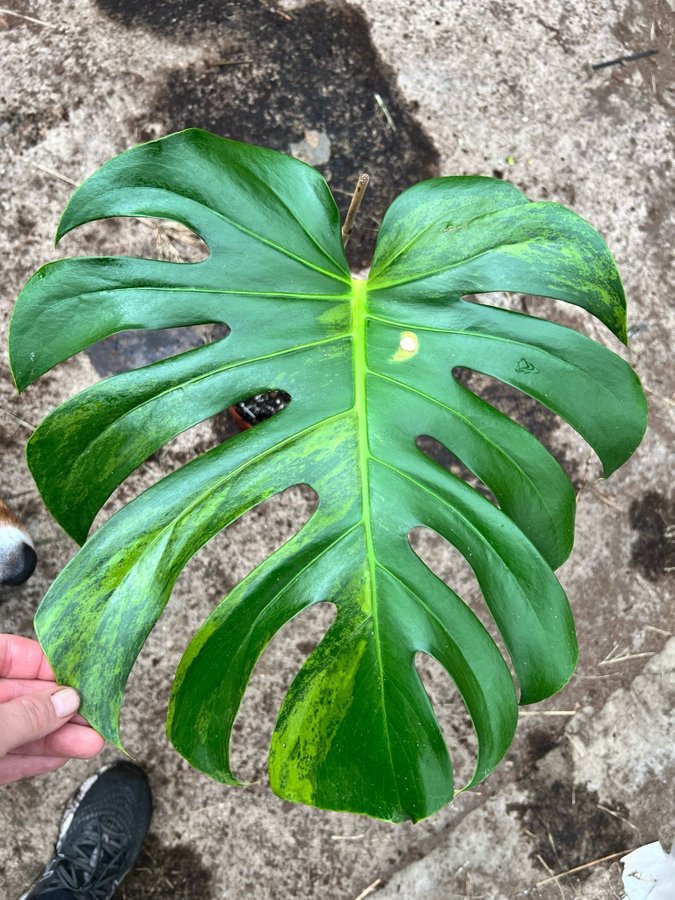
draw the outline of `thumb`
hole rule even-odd
[[[79,694],[72,688],[66,687],[50,692],[30,693],[0,705],[0,757],[30,741],[38,739],[55,731],[67,722],[78,709],[80,701]]]

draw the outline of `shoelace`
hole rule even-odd
[[[70,853],[59,853],[46,876],[54,877],[53,887],[66,888],[77,891],[90,900],[108,900],[119,876],[119,863],[126,853],[128,836],[122,831],[109,824],[104,828],[100,819],[94,819],[82,830],[76,845]]]

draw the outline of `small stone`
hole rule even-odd
[[[331,143],[329,137],[325,132],[321,132],[314,130],[305,130],[304,139],[298,142],[290,144],[290,153],[296,158],[313,166],[323,165],[329,161],[331,150]]]

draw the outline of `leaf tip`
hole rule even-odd
[[[624,346],[628,346],[627,314],[626,313],[626,301],[620,281],[619,284],[622,290],[617,295],[620,302],[620,312],[617,318],[617,322],[616,327],[611,328],[613,333]]]
[[[27,385],[21,373],[16,366],[17,362],[12,356],[11,350],[9,356],[10,374],[13,385],[17,393],[21,394],[26,389]]]
[[[79,188],[76,188],[69,200],[59,219],[52,247],[56,248],[63,237],[73,229],[77,223],[69,220],[72,219],[72,208],[74,199],[78,193]]]

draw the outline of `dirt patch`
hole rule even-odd
[[[200,33],[207,49],[201,64],[171,71],[157,95],[155,107],[135,125],[139,141],[194,125],[224,136],[291,153],[291,147],[318,168],[329,182],[344,216],[359,173],[366,170],[372,179],[349,248],[350,263],[358,269],[369,265],[378,228],[386,208],[405,187],[438,174],[438,152],[398,90],[394,72],[383,63],[371,40],[367,19],[360,10],[343,2],[314,2],[291,15],[262,3],[151,3],[140,6],[119,0],[99,0],[98,7],[128,26],[144,26],[190,41]]]
[[[675,566],[675,536],[670,533],[675,527],[675,500],[667,498],[655,491],[649,491],[640,499],[632,503],[629,513],[631,527],[640,534],[633,542],[631,548],[631,565],[636,568],[649,580],[656,581],[672,573]]]
[[[529,760],[532,763],[536,762],[557,746],[560,741],[560,737],[564,727],[562,723],[552,723],[548,728],[536,727],[525,733],[526,743],[524,754]]]
[[[151,834],[146,840],[138,860],[136,864],[120,889],[120,900],[150,900],[156,898],[163,900],[209,900],[214,896],[212,890],[212,875],[192,846],[181,844],[170,846],[163,845],[156,836]]]
[[[531,855],[535,859],[539,858],[551,871],[562,872],[594,859],[598,859],[628,847],[634,842],[634,832],[626,822],[628,812],[622,804],[601,801],[596,792],[575,784],[568,778],[550,780],[538,774],[532,779],[527,802],[509,805],[508,811],[516,813],[521,820],[523,828],[532,835],[535,845]],[[580,873],[575,877],[583,881],[592,873]]]
[[[204,32],[206,26],[239,25],[243,19],[261,11],[263,4],[258,0],[146,0],[141,5],[134,0],[96,0],[96,5],[116,23],[129,27],[143,27],[163,36],[170,37],[180,34],[191,37]]]
[[[4,97],[0,97],[0,104],[4,110],[0,118],[0,134],[4,144],[20,150],[24,150],[34,146],[42,140],[50,130],[63,121],[68,121],[69,111],[63,107],[44,109],[33,111],[28,111],[18,106],[7,106]]]

